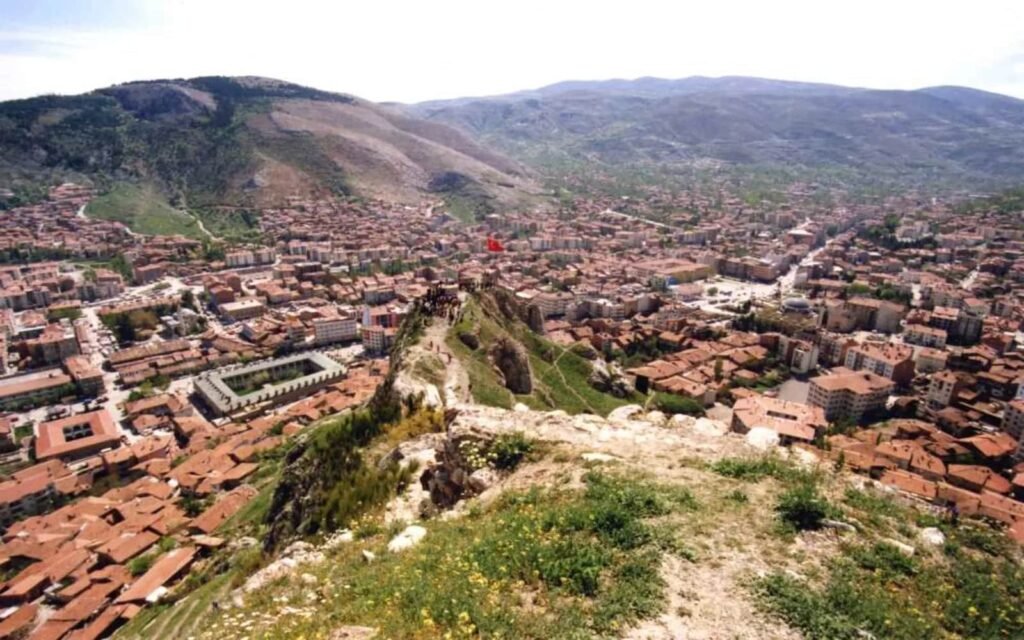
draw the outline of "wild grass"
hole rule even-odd
[[[571,414],[588,413],[606,415],[616,408],[642,399],[637,395],[627,398],[618,398],[595,389],[588,382],[592,370],[589,362],[571,349],[567,349],[546,340],[521,323],[510,320],[497,321],[474,300],[466,303],[462,321],[449,332],[447,343],[462,363],[470,377],[474,401],[485,405],[511,408],[517,401],[537,410],[561,409]],[[529,356],[534,387],[531,394],[513,395],[504,387],[487,354],[487,347],[500,337],[509,337],[523,344]],[[463,332],[477,332],[482,347],[472,351],[456,337]]]
[[[711,465],[711,470],[719,475],[739,480],[751,482],[757,482],[766,478],[773,478],[780,481],[789,482],[801,481],[813,477],[813,473],[798,468],[791,463],[773,455],[763,455],[765,456],[744,458],[732,457],[722,458]]]
[[[830,563],[824,584],[817,586],[783,573],[776,573],[757,581],[756,592],[763,607],[803,633],[809,640],[838,640],[862,638],[866,632],[877,638],[916,640],[923,638],[969,638],[981,640],[1024,637],[1024,575],[1018,563],[1007,559],[984,558],[958,553],[946,559],[909,558],[887,544],[877,543],[872,545],[852,545]]]
[[[413,374],[426,382],[434,385],[440,389],[443,388],[445,381],[445,365],[438,356],[430,353],[426,353],[417,358],[413,363],[411,369]]]
[[[383,551],[388,537],[376,531],[357,544],[339,548],[334,557],[317,569],[318,615],[309,617],[285,616],[259,628],[250,628],[249,638],[318,637],[345,623],[376,627],[381,638],[449,637],[528,638],[614,637],[632,622],[658,614],[664,604],[664,584],[659,574],[664,541],[651,519],[690,512],[697,507],[690,493],[644,481],[589,472],[583,491],[534,490],[507,494],[494,503],[474,509],[461,519],[433,522],[425,539],[417,546],[398,555]],[[280,588],[258,592],[246,608],[254,613],[278,610],[283,597],[302,603],[302,583],[284,597]],[[378,556],[372,564],[363,561],[361,549],[372,549]],[[208,634],[224,636],[226,627],[215,621]]]
[[[121,222],[137,233],[149,235],[182,235],[195,238],[204,236],[193,217],[170,206],[154,187],[146,185],[142,186],[122,183],[116,185],[107,193],[92,200],[87,207],[86,214],[90,217]]]

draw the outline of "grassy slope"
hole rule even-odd
[[[780,637],[763,624],[778,617],[810,639],[861,639],[861,629],[880,639],[1021,637],[1024,618],[1020,553],[997,529],[966,519],[956,528],[890,495],[857,489],[826,469],[810,472],[776,458],[728,458],[713,464],[698,458],[681,458],[651,480],[632,467],[579,465],[558,445],[531,463],[548,470],[548,487],[511,491],[497,500],[471,505],[462,518],[424,522],[429,534],[419,546],[400,554],[386,552],[387,541],[398,531],[382,527],[380,509],[358,521],[355,542],[329,551],[326,562],[305,566],[292,577],[272,582],[249,597],[242,609],[213,609],[212,600],[228,601],[228,588],[251,570],[232,560],[230,572],[205,581],[177,606],[148,609],[118,637],[239,639],[324,638],[343,625],[367,625],[389,638],[476,637],[568,638],[619,637],[624,628],[660,613],[696,629],[723,623],[721,608],[736,618],[736,637]],[[839,535],[826,530],[796,534],[775,512],[787,494],[810,483],[832,518],[854,523],[859,532]],[[924,526],[939,526],[950,543],[932,551],[917,540]],[[916,556],[906,559],[883,541],[889,537],[916,546]],[[377,554],[372,564],[363,559],[364,548]],[[717,600],[726,593],[749,604]],[[675,568],[668,574],[657,571],[664,561]]]
[[[203,208],[192,211],[200,219],[207,230],[216,237],[225,241],[248,242],[256,242],[260,240],[259,215],[257,211],[230,210],[216,211]]]
[[[188,237],[199,238],[204,236],[193,217],[170,206],[154,187],[146,185],[140,186],[122,183],[115,186],[107,193],[95,199],[87,206],[86,213],[89,217],[122,222],[134,232],[149,235],[183,235]]]
[[[317,579],[314,591],[299,580],[279,582],[252,595],[243,610],[212,615],[201,638],[322,638],[344,623],[378,627],[380,637],[395,638],[472,637],[576,638],[617,635],[617,630],[633,621],[656,614],[664,605],[664,585],[658,574],[661,552],[674,547],[671,532],[651,518],[686,517],[699,507],[688,491],[596,473],[586,477],[587,490],[540,490],[512,494],[459,520],[430,523],[430,533],[421,545],[401,554],[388,553],[385,548],[392,533],[373,527],[357,544],[345,545],[332,552],[328,562],[303,568]],[[284,598],[293,603],[298,615],[274,615]],[[372,564],[364,561],[361,550],[370,549],[378,557]]]
[[[536,409],[561,409],[571,414],[586,413],[606,415],[615,408],[633,402],[643,402],[643,397],[620,399],[596,390],[587,382],[592,367],[584,358],[535,334],[521,323],[495,319],[493,315],[485,311],[477,301],[469,301],[461,322],[449,332],[447,343],[469,373],[474,400],[482,404],[508,408],[519,402]],[[505,389],[487,356],[488,347],[501,336],[509,336],[521,342],[528,351],[535,389],[528,395],[515,395]],[[481,345],[476,351],[471,350],[457,338],[460,333],[478,331]]]
[[[825,516],[853,524],[857,531],[840,537],[815,530],[801,535],[811,545],[827,545],[831,550],[813,563],[804,562],[794,571],[780,567],[750,581],[750,590],[764,612],[786,622],[809,640],[855,640],[866,637],[896,640],[982,638],[1019,638],[1024,636],[1024,572],[1020,550],[1001,531],[980,520],[964,519],[956,526],[933,512],[887,493],[851,487],[828,473],[806,473],[772,458],[755,459],[726,459],[711,467],[728,483],[737,485],[778,484],[784,491],[775,503],[779,510],[787,495],[794,496],[809,485]],[[927,527],[939,528],[947,539],[940,548],[930,548],[920,541],[921,530]],[[795,537],[792,527],[778,526],[776,536]],[[916,549],[910,557],[899,550],[899,543]],[[809,502],[798,501],[799,509],[805,513]]]

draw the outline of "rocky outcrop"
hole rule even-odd
[[[389,542],[387,548],[390,553],[399,553],[415,546],[426,536],[427,531],[424,527],[417,525],[410,525]]]
[[[480,340],[478,334],[466,331],[458,332],[458,337],[461,342],[470,349],[476,351],[480,346]]]
[[[593,360],[592,365],[592,372],[589,378],[588,383],[597,390],[619,398],[625,398],[629,396],[633,389],[626,378],[616,366],[607,364],[601,360]]]
[[[478,494],[493,484],[493,479],[478,473],[486,468],[480,452],[485,451],[496,436],[495,432],[469,424],[460,426],[453,423],[444,439],[438,443],[435,453],[435,463],[427,467],[421,476],[421,486],[429,493],[431,505],[443,509],[449,509],[465,497]]]
[[[520,343],[510,338],[504,337],[495,341],[489,352],[491,360],[503,378],[505,387],[514,394],[529,394],[533,391],[532,382],[532,375],[527,351]]]

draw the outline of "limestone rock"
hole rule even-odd
[[[521,344],[512,339],[503,337],[496,341],[490,350],[490,358],[503,377],[505,386],[508,390],[516,394],[528,394],[532,392],[532,375],[527,351]]]
[[[856,533],[856,528],[852,525],[845,522],[827,519],[826,519],[821,522],[824,527],[829,528],[848,533]]]
[[[424,527],[417,525],[410,525],[388,543],[388,552],[397,553],[408,549],[419,543],[426,535],[427,531]]]
[[[375,554],[368,550],[363,550],[361,552],[364,562],[368,563],[372,563],[376,558]]]
[[[601,360],[593,360],[592,365],[592,370],[588,380],[589,385],[602,392],[620,398],[626,398],[634,389],[620,369],[615,364],[608,364]]]
[[[643,407],[636,404],[629,404],[615,409],[610,412],[607,418],[608,422],[623,422],[638,418],[639,416],[643,414]]]
[[[445,509],[452,507],[466,495],[481,492],[470,485],[471,475],[482,467],[481,461],[475,457],[485,451],[500,432],[506,431],[514,424],[506,419],[495,423],[485,422],[475,422],[471,425],[453,424],[437,443],[433,461],[426,461],[425,468],[420,477],[420,485],[429,495],[432,502],[438,507]],[[476,479],[481,485],[486,481],[492,483],[497,477],[489,478],[482,475]]]
[[[695,420],[693,424],[693,432],[697,434],[708,436],[723,436],[729,431],[728,427],[722,422],[702,417]]]
[[[294,542],[287,547],[278,558],[249,577],[239,590],[243,593],[250,593],[277,579],[291,575],[300,565],[324,562],[325,554],[308,542],[299,540]]]
[[[474,493],[478,494],[482,493],[495,484],[498,479],[497,473],[493,469],[484,467],[473,472],[469,476],[467,482],[468,486]]]
[[[945,535],[940,529],[933,527],[928,527],[921,530],[918,536],[919,540],[927,545],[935,547],[940,547],[944,545],[946,541]]]
[[[664,413],[660,411],[651,411],[646,414],[645,420],[650,423],[659,426],[663,426],[667,423],[668,419]]]
[[[325,550],[333,549],[343,544],[346,544],[354,541],[354,535],[352,531],[347,529],[343,529],[336,532],[327,537],[323,545],[322,545]]]
[[[690,428],[694,427],[697,419],[692,416],[684,414],[675,414],[668,419],[668,426],[672,428]]]
[[[774,430],[763,427],[753,427],[746,435],[746,442],[754,448],[765,452],[778,446],[780,441],[778,433]]]
[[[896,548],[902,554],[909,557],[915,555],[915,547],[892,538],[883,538],[879,541],[888,544]]]

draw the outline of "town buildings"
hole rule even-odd
[[[826,419],[833,421],[843,419],[855,422],[861,421],[870,415],[884,410],[889,396],[895,389],[895,384],[889,379],[869,371],[856,371],[840,367],[832,370],[830,374],[818,376],[811,379],[808,395],[808,404],[823,409]]]

